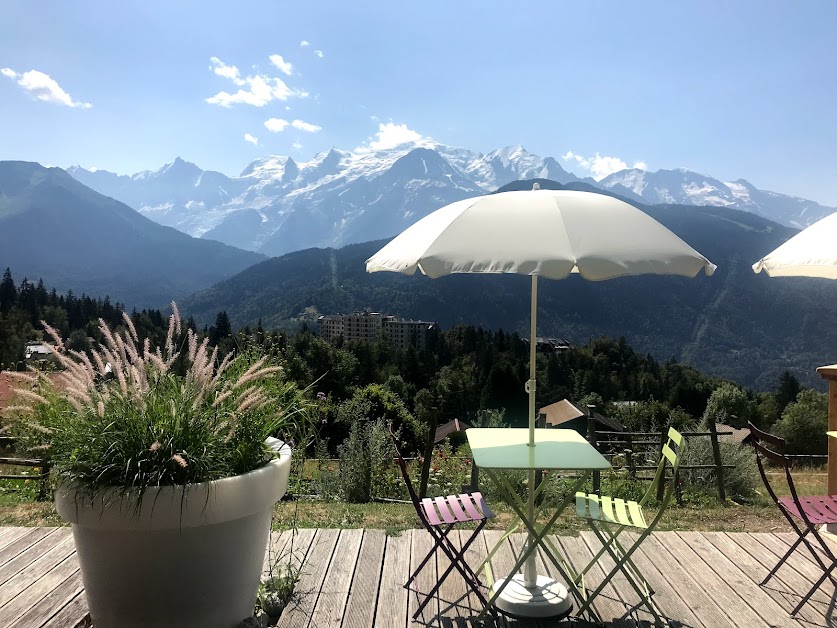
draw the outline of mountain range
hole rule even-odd
[[[32,162],[2,161],[0,165],[0,269],[10,267],[18,280],[27,277],[34,282],[43,278],[45,285],[98,297],[107,296],[131,307],[160,306],[169,301],[208,287],[264,259],[264,255],[234,248],[219,242],[195,238],[150,220],[126,205],[88,188],[59,168],[47,168]]]
[[[563,281],[539,282],[539,333],[582,343],[595,336],[625,337],[630,345],[661,360],[673,357],[709,373],[762,389],[772,388],[786,368],[808,385],[821,385],[814,368],[833,362],[837,336],[836,316],[822,304],[837,302],[837,283],[805,278],[770,278],[752,273],[751,264],[791,236],[794,231],[748,212],[724,207],[659,205],[640,207],[719,266],[712,278],[700,275],[694,279],[655,276],[627,277],[605,282],[587,282],[574,275]],[[218,311],[225,310],[235,325],[254,324],[260,320],[265,327],[294,328],[306,323],[316,328],[316,315],[367,309],[440,323],[445,328],[459,323],[528,333],[529,284],[523,277],[498,275],[455,275],[432,280],[418,274],[410,277],[392,273],[365,273],[365,260],[386,243],[382,240],[338,248],[304,250],[267,260],[181,302],[180,307],[201,322],[210,325]],[[590,184],[575,181],[565,185],[539,179],[542,188],[586,189]],[[516,182],[502,189],[531,189],[533,181]]]
[[[179,158],[155,171],[147,171],[129,176],[71,166],[67,171],[86,186],[129,205],[148,218],[196,237],[218,240],[232,246],[273,256],[311,247],[334,247],[392,236],[435,209],[456,200],[493,191],[513,181],[541,178],[564,184],[582,182],[639,203],[715,206],[741,209],[790,227],[802,228],[836,210],[811,201],[759,189],[743,179],[727,182],[686,169],[648,171],[636,169],[622,170],[597,181],[589,177],[581,178],[564,169],[556,158],[533,155],[520,146],[507,147],[484,154],[423,139],[380,150],[364,148],[348,151],[335,149],[316,155],[312,160],[298,163],[289,156],[269,156],[250,163],[237,178],[202,169]]]

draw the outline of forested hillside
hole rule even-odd
[[[835,362],[837,342],[837,312],[826,304],[837,303],[837,283],[803,278],[771,278],[753,273],[750,265],[796,232],[746,212],[714,207],[656,206],[641,208],[673,231],[719,266],[713,277],[686,278],[643,276],[593,283],[574,276],[560,282],[542,281],[539,286],[539,334],[566,338],[580,345],[597,336],[624,337],[631,346],[664,362],[672,357],[708,373],[767,390],[786,369],[809,385],[821,385],[814,368]],[[420,275],[410,277],[389,273],[366,274],[365,261],[387,241],[377,241],[334,249],[311,249],[268,260],[183,301],[183,308],[201,324],[209,323],[219,310],[227,311],[234,325],[253,324],[260,319],[267,328],[298,329],[303,320],[313,325],[318,314],[349,312],[365,308],[405,317],[437,321],[445,328],[460,324],[524,333],[528,330],[529,284],[525,277],[459,275],[430,280]]]

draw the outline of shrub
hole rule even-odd
[[[789,403],[782,414],[782,418],[777,422],[773,429],[776,434],[786,440],[787,453],[792,454],[812,455],[827,453],[828,405],[827,394],[808,389],[799,393],[795,402]]]
[[[181,336],[181,322],[174,303],[165,346],[152,351],[148,340],[141,344],[129,316],[125,315],[126,329],[116,334],[100,321],[105,343],[90,355],[72,350],[56,353],[63,370],[56,385],[38,373],[22,376],[28,386],[16,390],[19,404],[8,409],[14,414],[13,432],[25,449],[51,460],[58,477],[90,493],[112,486],[141,495],[149,487],[205,482],[248,472],[266,464],[274,454],[266,447],[265,438],[278,432],[294,432],[294,423],[305,417],[305,405],[296,386],[285,379],[277,358],[247,352],[217,360],[217,350],[209,351],[207,340],[201,341],[191,329]],[[56,344],[64,349],[56,332],[44,324]],[[175,365],[183,365],[185,376],[175,373]],[[184,341],[185,352],[176,346],[181,337]]]
[[[748,446],[741,446],[731,443],[719,442],[722,463],[726,465],[734,465],[734,468],[723,468],[724,485],[726,496],[734,500],[748,500],[754,498],[761,482],[758,473],[753,449]],[[712,469],[703,469],[687,470],[680,468],[680,477],[685,489],[705,493],[717,494],[717,486],[716,471]],[[682,465],[711,465],[715,463],[711,442],[708,437],[690,438],[683,460]]]
[[[340,469],[339,474],[340,484],[344,500],[351,503],[368,503],[371,499],[371,486],[372,468],[369,450],[369,436],[370,430],[366,422],[360,419],[355,419],[351,425],[348,437],[339,448]]]

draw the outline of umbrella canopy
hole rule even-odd
[[[837,279],[837,212],[820,220],[802,231],[753,265],[754,272],[765,271],[770,277],[785,276],[801,276]]]
[[[455,273],[513,273],[562,279],[575,271],[588,280],[598,281],[622,276],[648,274],[694,276],[703,268],[711,276],[715,266],[664,226],[640,210],[613,197],[582,191],[533,190],[506,192],[458,201],[433,212],[404,231],[366,262],[367,272],[390,271],[412,274],[417,270],[432,278]]]

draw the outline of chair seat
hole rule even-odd
[[[605,522],[640,529],[648,528],[642,509],[638,502],[605,496],[576,492],[576,507],[578,516],[587,519]]]
[[[817,525],[822,524],[837,523],[837,496],[825,496],[799,497],[799,501],[811,524]],[[793,516],[802,519],[802,515],[799,510],[792,497],[783,497],[778,500],[780,507]]]
[[[490,510],[479,492],[458,495],[450,495],[446,497],[426,498],[421,501],[421,507],[428,522],[434,526],[457,523],[463,523],[482,520],[494,517],[494,513]]]

